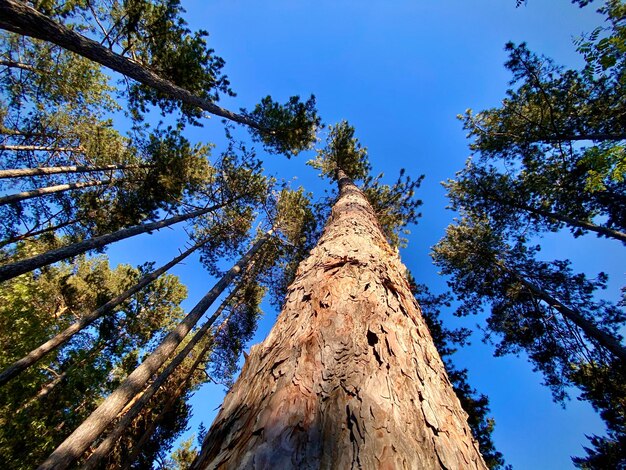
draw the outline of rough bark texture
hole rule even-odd
[[[301,264],[295,280],[289,289],[283,310],[267,339],[252,348],[239,379],[231,390],[206,437],[201,453],[191,468],[252,469],[364,468],[369,469],[486,469],[460,405],[404,276],[405,269],[383,236],[371,207],[361,192],[344,175],[340,180],[340,193],[322,237],[308,259]]]

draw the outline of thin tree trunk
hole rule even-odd
[[[73,219],[68,221],[43,229],[35,231],[31,230],[25,233],[7,239],[0,242],[0,248],[13,243],[23,240],[27,238],[33,237],[58,230],[65,227],[76,223],[81,221],[83,219]]]
[[[527,280],[522,274],[515,270],[510,268],[502,263],[499,263],[500,268],[509,273],[537,297],[542,300],[555,309],[564,317],[570,320],[583,331],[586,336],[610,352],[624,364],[626,365],[626,348],[621,344],[619,340],[612,335],[602,330],[595,325],[578,312],[565,305],[547,292],[543,290]]]
[[[594,232],[607,237],[616,239],[626,243],[626,233],[611,229],[606,227],[600,226],[587,222],[569,217],[561,214],[555,213],[523,204],[509,204],[531,213],[532,214],[541,216],[565,223],[570,226],[575,227]]]
[[[65,469],[81,456],[90,445],[106,428],[109,424],[124,408],[144,387],[147,382],[159,369],[216,299],[241,271],[245,269],[255,254],[271,236],[271,230],[258,240],[250,249],[218,282],[198,303],[179,325],[166,336],[162,342],[124,381],[46,460],[38,470],[61,470]]]
[[[0,373],[0,386],[16,376],[24,370],[39,360],[47,354],[61,346],[71,339],[74,335],[78,333],[106,314],[109,313],[116,307],[151,283],[164,273],[187,257],[203,245],[207,241],[203,241],[190,248],[161,267],[144,276],[134,285],[119,295],[110,300],[95,310],[87,314],[61,332],[20,359],[16,361]]]
[[[44,253],[9,264],[0,267],[0,282],[65,259],[71,258],[94,249],[99,249],[109,244],[137,235],[150,232],[164,228],[186,220],[194,218],[225,206],[244,196],[240,196],[230,201],[169,218],[161,221],[137,225],[116,231],[112,233],[86,240],[64,247],[48,251]]]
[[[191,468],[250,469],[255,468],[310,469],[329,468],[486,469],[467,422],[467,417],[456,396],[404,275],[406,269],[386,241],[370,205],[363,194],[342,172],[338,172],[340,194],[321,238],[308,259],[301,263],[295,280],[289,287],[283,310],[266,340],[252,348],[239,378],[226,397],[221,409],[206,437],[201,452]]]
[[[3,66],[9,68],[16,68],[37,73],[42,73],[44,72],[31,65],[15,61],[9,60],[0,60],[0,66]]]
[[[189,384],[204,355],[212,345],[214,341],[210,340],[187,373],[184,381],[180,384],[159,413],[147,426],[140,439],[135,444],[131,453],[125,460],[124,465],[121,470],[129,469],[134,462],[138,457],[141,451],[152,435],[157,427],[179,398],[182,393],[189,387]],[[245,279],[242,279],[237,286],[222,303],[209,322],[213,323],[221,314],[226,307],[231,303],[237,293],[245,283]],[[232,314],[232,311],[221,323],[213,334],[213,336],[224,328],[229,321]],[[113,442],[117,440],[119,436],[113,439]],[[107,447],[107,452],[112,447]],[[100,446],[96,451],[100,450]]]
[[[626,133],[590,133],[588,134],[567,134],[557,135],[550,138],[538,139],[533,142],[552,142],[575,141],[582,141],[586,140],[597,141],[617,141],[626,139]]]
[[[54,147],[46,146],[24,145],[0,145],[0,151],[35,151],[58,152],[84,152],[84,149],[77,147]]]
[[[0,170],[0,179],[5,178],[12,178],[34,176],[73,173],[83,173],[135,169],[142,169],[154,167],[153,165],[146,164],[142,165],[119,165],[89,166],[70,166],[50,167],[34,168],[14,169]]]
[[[245,116],[237,114],[220,107],[208,100],[194,95],[188,91],[164,79],[140,64],[113,52],[95,41],[87,38],[52,20],[31,7],[16,0],[0,0],[0,28],[20,34],[51,42],[109,68],[191,106],[200,108],[212,114],[261,130],[257,123]]]
[[[64,184],[41,188],[0,197],[0,205],[4,205],[34,198],[67,191],[91,187],[97,186],[108,185],[114,181],[110,179],[108,180],[97,180],[93,181]]]
[[[167,380],[178,366],[183,362],[197,344],[207,333],[209,329],[222,313],[224,309],[233,299],[241,284],[241,282],[229,295],[215,312],[194,335],[190,341],[185,346],[133,404],[116,425],[112,432],[104,439],[93,453],[89,457],[80,470],[92,470],[98,468],[100,463],[110,452],[118,441],[123,435],[128,427],[141,412],[150,400]],[[209,342],[199,355],[190,372],[191,375],[211,345]]]

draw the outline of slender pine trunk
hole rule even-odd
[[[501,263],[499,265],[504,271],[509,273],[538,298],[542,300],[555,309],[565,318],[571,321],[585,333],[586,337],[610,352],[624,364],[626,365],[626,349],[616,337],[599,328],[592,322],[587,319],[577,311],[567,306],[547,292],[526,279],[521,273]]]
[[[0,205],[4,205],[30,199],[67,191],[111,184],[114,181],[110,179],[108,180],[99,180],[84,182],[80,182],[64,184],[41,188],[0,197]]]
[[[199,342],[207,333],[209,329],[222,313],[226,305],[232,301],[241,284],[239,284],[222,303],[218,309],[213,314],[194,335],[190,341],[185,346],[133,404],[131,408],[127,411],[116,425],[112,432],[102,441],[81,468],[81,470],[92,470],[98,468],[102,460],[110,453],[114,446],[123,435],[128,427],[141,412],[156,393],[164,384],[177,367],[178,368]],[[202,357],[211,345],[209,342],[203,350],[198,359]]]
[[[212,114],[261,130],[257,123],[243,115],[237,114],[220,107],[208,100],[194,95],[188,91],[164,79],[140,64],[113,52],[97,42],[85,37],[54,21],[24,3],[14,0],[0,0],[0,28],[19,34],[36,38],[53,43],[109,68],[191,106],[200,108]]]
[[[84,152],[84,149],[77,147],[51,147],[47,146],[25,145],[4,145],[3,143],[0,147],[0,151],[34,151],[57,152],[75,152],[77,153]]]
[[[191,468],[250,469],[254,468],[311,469],[325,468],[486,469],[467,422],[467,417],[456,396],[404,275],[406,270],[383,236],[373,210],[363,194],[342,172],[338,172],[340,194],[321,238],[308,259],[300,265],[295,281],[289,287],[283,310],[266,340],[252,348],[239,378],[227,396],[220,411],[206,437],[201,452]]]
[[[591,231],[603,236],[616,239],[626,243],[626,233],[615,230],[588,222],[573,218],[560,214],[533,207],[528,205],[511,203],[510,205],[517,207],[534,215],[543,217],[562,222],[572,227],[579,228],[589,231]]]
[[[203,241],[190,248],[161,267],[144,276],[134,285],[119,295],[110,300],[95,310],[85,315],[60,333],[35,349],[29,352],[27,355],[16,361],[0,373],[0,386],[17,375],[49,353],[55,350],[70,340],[73,336],[89,326],[95,321],[109,313],[116,307],[151,283],[168,270],[179,263],[207,242]]]
[[[202,215],[226,206],[244,196],[239,196],[232,200],[209,207],[169,218],[161,221],[136,225],[131,227],[125,228],[112,233],[89,239],[64,247],[48,251],[44,253],[12,263],[0,267],[0,282],[13,278],[20,275],[65,259],[74,257],[91,250],[100,249],[114,242],[145,233],[149,233]]]
[[[49,167],[14,169],[0,170],[0,179],[7,178],[12,178],[47,175],[74,173],[80,173],[99,172],[134,169],[144,169],[153,167],[153,165],[145,164],[140,165],[114,165],[92,166],[69,166]]]
[[[71,219],[62,223],[39,230],[30,230],[22,234],[11,237],[0,242],[0,248],[10,244],[18,242],[25,239],[52,232],[54,232],[62,228],[72,225],[81,221],[83,219]]]
[[[170,356],[204,313],[241,271],[246,269],[251,260],[256,253],[272,235],[270,231],[256,242],[253,246],[217,283],[198,303],[179,325],[166,336],[162,342],[124,381],[114,392],[110,394],[98,408],[40,465],[39,470],[64,470],[83,454],[93,441],[99,437],[109,424],[139,392]]]

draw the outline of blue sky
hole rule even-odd
[[[601,19],[592,8],[579,9],[567,0],[529,0],[527,6],[515,9],[515,0],[445,0],[331,1],[277,0],[264,2],[245,0],[183,1],[191,27],[209,30],[211,47],[226,60],[225,70],[238,96],[220,102],[226,109],[251,108],[267,93],[282,102],[290,96],[315,94],[323,121],[329,125],[346,118],[354,126],[361,143],[368,148],[374,172],[384,171],[391,181],[403,166],[411,176],[427,175],[418,196],[424,200],[423,217],[411,231],[409,246],[400,255],[415,277],[436,292],[445,290],[445,280],[438,276],[428,254],[455,215],[447,209],[441,181],[454,176],[470,154],[458,115],[468,108],[478,110],[499,105],[511,77],[504,68],[506,41],[527,42],[530,49],[554,58],[558,63],[574,67],[582,64],[571,40],[599,25]],[[565,409],[552,402],[549,390],[540,385],[541,379],[521,357],[492,358],[493,347],[482,344],[476,332],[471,346],[456,354],[457,365],[469,368],[470,384],[489,396],[496,425],[494,436],[496,446],[516,469],[573,469],[569,456],[582,454],[586,434],[602,432],[603,425],[588,405],[572,400]],[[613,280],[606,297],[615,299],[624,280],[625,255],[618,243],[588,236],[574,240],[567,234],[545,240],[545,256],[573,259],[577,268],[591,274],[606,270]],[[167,261],[185,241],[182,232],[168,229],[162,233],[123,242],[108,250],[113,262],[143,262],[148,260]],[[305,162],[310,157],[303,155],[289,161],[280,156],[264,156],[265,170],[321,195],[327,186]],[[173,270],[189,287],[188,308],[213,284],[194,258]],[[200,421],[209,426],[223,397],[222,387],[208,386],[195,395],[192,432]],[[189,130],[188,136],[200,141],[221,141],[222,130],[218,119],[207,119],[203,128]],[[269,306],[253,343],[263,340],[277,315]],[[472,327],[483,320],[483,315],[458,320],[449,315],[448,324]]]

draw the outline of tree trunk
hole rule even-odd
[[[511,203],[510,205],[517,207],[530,213],[537,216],[542,216],[554,220],[562,222],[572,227],[579,228],[597,233],[606,237],[616,239],[626,243],[626,233],[615,230],[605,227],[596,225],[592,223],[569,217],[561,214],[550,212],[545,210],[522,204],[517,204]]]
[[[84,219],[72,219],[61,223],[54,226],[50,226],[44,229],[38,230],[34,230],[35,227],[27,232],[11,237],[0,242],[0,248],[13,243],[32,237],[55,231],[68,226],[82,221]]]
[[[239,378],[227,396],[220,411],[206,437],[201,452],[191,468],[250,469],[278,468],[283,469],[355,468],[378,469],[486,469],[461,407],[405,278],[405,268],[388,244],[364,195],[340,170],[338,176],[340,192],[323,235],[307,260],[300,265],[296,278],[289,288],[283,310],[266,340],[252,348]]]
[[[19,34],[36,38],[53,43],[120,73],[169,96],[174,99],[179,100],[191,106],[200,108],[212,114],[261,130],[257,123],[243,115],[237,114],[220,107],[208,100],[194,95],[188,91],[162,78],[140,64],[113,52],[95,41],[87,38],[52,20],[31,7],[16,0],[0,0],[0,28]]]
[[[0,205],[12,203],[56,193],[85,188],[110,184],[114,181],[109,179],[110,180],[97,180],[93,181],[64,184],[41,188],[0,197]]]
[[[0,151],[35,151],[58,152],[84,152],[84,149],[77,147],[52,147],[46,146],[24,145],[0,145]]]
[[[509,273],[538,298],[542,300],[555,309],[565,318],[571,321],[584,332],[587,337],[611,353],[626,366],[626,349],[617,338],[601,329],[578,312],[565,305],[547,292],[538,287],[524,278],[522,274],[508,267],[502,263],[498,265],[505,271]]]
[[[244,196],[239,196],[235,199],[230,201],[169,218],[161,221],[137,225],[119,230],[115,232],[79,242],[68,246],[48,251],[44,253],[9,264],[0,267],[0,282],[13,278],[20,275],[56,262],[73,257],[94,249],[99,249],[111,243],[135,236],[140,234],[147,233],[167,227],[186,220],[194,218],[218,209],[231,203],[238,198]]]
[[[12,364],[0,373],[0,386],[8,381],[52,351],[63,345],[79,332],[90,325],[95,321],[111,311],[117,306],[154,281],[162,274],[180,262],[203,245],[207,241],[197,244],[187,250],[163,266],[152,272],[144,276],[133,286],[114,298],[110,300],[95,310],[85,315],[60,333]]]
[[[196,305],[183,321],[165,337],[161,344],[127,377],[117,389],[106,398],[103,402],[40,466],[37,470],[64,470],[83,454],[93,441],[99,437],[109,424],[124,408],[145,386],[148,381],[159,369],[178,346],[204,313],[224,290],[242,270],[246,269],[252,258],[256,253],[273,234],[269,231],[253,245],[247,253],[240,259]]]
[[[5,178],[11,178],[46,175],[72,173],[80,173],[99,172],[121,170],[151,168],[153,165],[144,164],[146,165],[119,165],[89,166],[71,166],[49,167],[34,168],[14,169],[0,170],[0,179]]]
[[[223,302],[220,306],[195,334],[192,338],[133,404],[116,425],[112,432],[104,439],[93,453],[89,457],[83,466],[81,466],[81,470],[92,470],[98,468],[102,459],[109,455],[115,444],[122,436],[128,427],[141,412],[158,390],[167,380],[178,366],[180,366],[185,359],[199,342],[207,333],[209,329],[221,314],[226,306],[234,297],[238,289],[240,283]],[[203,349],[191,370],[190,375],[194,371],[201,359],[209,348],[211,344],[207,344]]]
[[[124,465],[121,470],[125,470],[130,469],[133,463],[138,457],[141,451],[152,435],[157,427],[179,398],[184,391],[188,388],[193,375],[198,368],[205,354],[212,346],[212,341],[209,341],[192,365],[183,381],[169,398],[159,413],[147,426],[140,439],[137,441],[127,459],[125,459]],[[213,317],[219,316],[225,307],[234,296],[235,292],[234,290],[229,297],[220,305],[219,310]],[[219,331],[229,322],[230,314],[222,322],[215,332]]]

